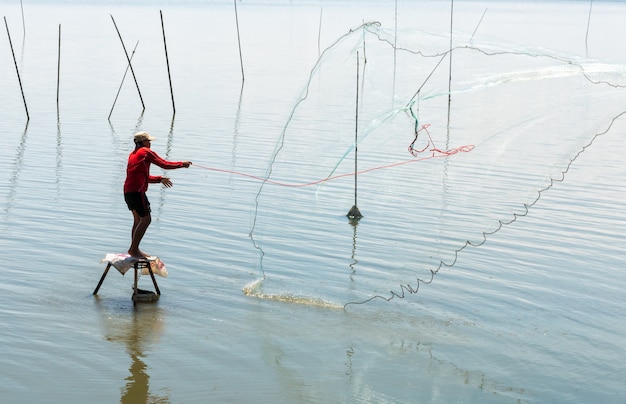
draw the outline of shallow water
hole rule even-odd
[[[393,2],[241,2],[237,4],[245,80],[243,84],[232,2],[97,3],[86,2],[24,3],[25,35],[19,3],[1,1],[2,13],[7,19],[30,116],[28,124],[8,40],[0,41],[0,203],[0,243],[5,257],[0,279],[0,375],[3,401],[10,402],[381,402],[623,402],[624,317],[624,207],[624,75],[619,16],[625,6],[617,2],[593,2],[591,19],[587,2],[455,2],[452,71],[449,66],[450,3],[444,2],[399,2],[396,33]],[[120,194],[131,137],[139,129],[155,134],[154,151],[172,160],[192,159],[192,168],[168,172],[175,184],[172,189],[150,188],[153,222],[141,246],[167,263],[169,278],[157,278],[162,294],[157,303],[132,305],[132,276],[110,272],[96,297],[91,294],[104,270],[103,255],[128,248],[131,219]],[[145,105],[144,113],[131,73],[127,75],[108,121],[127,63],[110,15],[114,17],[129,53],[137,45],[133,66]],[[432,142],[421,131],[415,148],[471,148],[448,156],[438,153],[408,154],[416,126],[411,111],[428,129]],[[358,138],[358,206],[364,216],[355,226],[344,216],[354,203],[354,133]],[[172,108],[159,11],[163,11],[176,112]],[[60,103],[56,105],[59,23],[61,27]],[[141,277],[140,286],[151,289],[149,277]]]

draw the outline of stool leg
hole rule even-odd
[[[95,295],[96,295],[104,280],[111,266],[111,263],[109,262],[103,273],[103,274],[97,286],[92,294]]]
[[[134,280],[133,295],[132,299],[135,305],[137,299],[138,293],[138,276],[139,266],[139,262],[135,262],[134,265]]]
[[[148,264],[148,267],[149,273],[153,282],[157,295],[160,295],[160,291],[158,287],[157,283],[150,264]]]

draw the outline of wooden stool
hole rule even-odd
[[[134,273],[134,279],[132,300],[135,305],[138,302],[145,302],[156,301],[160,296],[160,292],[153,272],[149,260],[145,258],[139,258],[133,263]],[[138,289],[138,280],[140,271],[145,268],[147,269],[151,277],[156,293],[150,291],[146,291]],[[92,295],[96,295],[109,271],[112,265],[109,261],[98,284]]]

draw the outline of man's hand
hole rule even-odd
[[[168,178],[166,177],[162,177],[161,179],[161,183],[167,188],[169,188],[173,186],[173,185],[172,181]]]
[[[183,161],[183,166],[184,168],[188,168],[192,163],[193,162],[187,161]]]

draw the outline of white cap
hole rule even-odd
[[[152,141],[156,139],[157,138],[153,137],[146,132],[141,131],[143,132],[138,132],[134,134],[134,141],[135,143],[139,143],[146,140]]]

